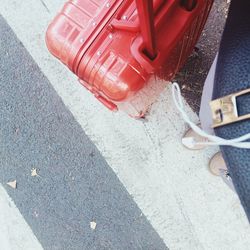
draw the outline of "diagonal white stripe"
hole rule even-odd
[[[21,215],[19,211],[2,186],[0,185],[0,241],[0,249],[7,250],[38,250],[43,249],[33,233]]]
[[[87,134],[96,145],[111,167],[120,179],[155,229],[171,249],[212,249],[225,249],[229,247],[233,249],[247,249],[250,243],[248,222],[237,198],[220,180],[210,175],[206,168],[208,160],[213,150],[201,152],[191,152],[184,149],[179,142],[185,128],[174,108],[170,95],[169,87],[166,89],[152,109],[148,122],[144,123],[132,119],[121,113],[115,114],[108,111],[79,85],[75,77],[62,65],[48,54],[44,41],[45,32],[48,23],[60,8],[64,0],[45,1],[50,11],[49,13],[39,0],[26,0],[19,4],[14,0],[1,0],[0,12],[4,17],[45,74],[66,105]],[[190,116],[197,120],[196,116],[186,104]]]

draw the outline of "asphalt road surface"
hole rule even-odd
[[[147,122],[136,121],[120,113],[113,114],[100,105],[87,91],[83,89],[72,74],[48,53],[44,41],[44,33],[49,22],[60,8],[65,0],[26,0],[21,4],[14,0],[1,0],[0,11],[0,212],[0,250],[35,250],[46,249],[51,250],[106,249],[111,250],[126,249],[131,250],[192,249],[249,249],[250,244],[248,223],[237,196],[218,178],[211,175],[207,170],[207,162],[218,149],[209,149],[199,152],[191,152],[182,147],[180,140],[186,128],[170,97],[171,93],[170,88],[166,88],[153,106]],[[222,17],[219,11],[221,7],[227,6],[227,1],[216,1],[217,8],[213,8],[212,17],[221,19],[219,31],[223,25],[224,12]],[[198,59],[208,54],[209,62],[202,68],[206,75],[216,50],[209,54],[202,47]],[[189,105],[185,105],[188,115],[197,123],[198,118]],[[217,44],[220,32],[216,30],[216,39],[211,38],[211,44]],[[15,189],[11,188],[7,183],[14,180],[18,181]],[[203,82],[204,76],[197,74],[197,84]],[[31,176],[31,169],[37,169],[37,176]],[[192,103],[191,97],[186,93],[187,102]],[[210,36],[212,32],[211,28],[206,34]]]
[[[88,138],[41,71],[12,31],[3,18],[0,18],[0,34],[4,34],[0,39],[0,105],[1,109],[0,114],[1,157],[0,180],[3,185],[13,177],[18,180],[16,191],[8,189],[10,195],[37,237],[45,249],[168,249],[142,213],[94,145]],[[33,178],[30,174],[31,168],[36,168],[39,176]],[[89,222],[96,222],[96,229],[92,230]]]

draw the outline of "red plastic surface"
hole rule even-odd
[[[152,17],[152,7],[150,10],[150,4],[138,9],[149,8],[144,17],[135,7],[142,0],[70,0],[49,26],[46,37],[46,42],[50,52],[70,68],[79,78],[84,86],[89,90],[104,104],[112,110],[116,110],[122,104],[130,101],[147,86],[149,80],[154,76],[167,80],[171,80],[183,64],[191,52],[200,35],[214,0],[153,0],[153,26],[143,22],[139,25],[139,20]],[[148,50],[153,50],[156,46],[156,57],[149,56]]]
[[[136,4],[138,16],[140,24],[144,25],[140,25],[140,29],[141,35],[143,39],[144,45],[144,53],[152,60],[156,57],[157,53],[156,44],[155,30],[154,21],[154,14],[153,1],[151,0],[147,1],[143,0],[136,0]]]

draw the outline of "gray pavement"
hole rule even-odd
[[[94,145],[88,138],[34,61],[2,17],[0,17],[0,170],[0,181],[6,189],[44,248],[49,250],[56,249],[111,249],[144,249],[166,249],[166,246],[147,220]],[[12,179],[17,179],[17,189],[12,189],[5,184]],[[39,176],[33,177],[30,174],[32,168],[38,169]],[[97,225],[95,231],[90,228],[90,221],[95,221]]]

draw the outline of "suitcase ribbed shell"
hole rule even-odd
[[[144,52],[143,41],[140,31],[140,26],[136,6],[134,0],[72,0],[67,2],[63,8],[50,25],[47,31],[46,40],[47,45],[52,54],[65,64],[72,71],[79,77],[81,83],[89,90],[104,104],[114,111],[119,107],[125,107],[124,103],[139,103],[133,99],[139,96],[147,99],[153,101],[152,95],[157,96],[161,90],[160,85],[158,90],[157,82],[151,80],[156,76],[165,80],[171,80],[187,59],[199,37],[212,5],[213,0],[198,0],[193,10],[189,11],[181,5],[181,1],[171,0],[154,0],[154,4],[157,56],[153,61]],[[145,111],[147,106],[151,104],[145,100],[135,108],[137,115]]]

